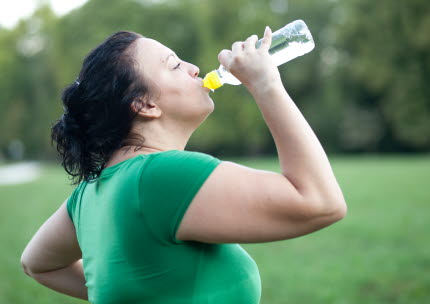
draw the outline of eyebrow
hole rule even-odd
[[[167,65],[167,64],[169,57],[174,56],[176,55],[173,53],[171,53],[166,57],[165,61],[165,65]]]

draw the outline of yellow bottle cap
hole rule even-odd
[[[213,90],[218,88],[222,86],[222,84],[216,71],[214,71],[216,70],[212,71],[207,74],[206,75],[203,80],[203,86]]]

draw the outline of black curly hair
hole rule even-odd
[[[64,88],[61,98],[64,106],[64,114],[53,123],[51,130],[51,145],[55,141],[57,145],[57,150],[62,158],[62,165],[67,173],[71,176],[73,186],[84,180],[90,182],[97,179],[107,161],[115,150],[128,145],[128,141],[133,138],[143,142],[144,138],[136,134],[130,134],[133,119],[138,113],[130,108],[133,101],[153,96],[153,88],[148,79],[144,79],[135,60],[136,54],[135,40],[145,36],[129,31],[120,31],[110,36],[103,42],[95,48],[85,57],[79,76],[75,81]]]

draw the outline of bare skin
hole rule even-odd
[[[209,96],[210,90],[202,86],[202,78],[198,77],[199,67],[179,59],[172,50],[155,40],[147,38],[141,38],[136,41],[137,54],[136,58],[139,68],[145,79],[149,79],[159,93],[153,100],[141,100],[132,105],[136,111],[140,101],[143,105],[133,123],[131,132],[139,134],[145,138],[142,149],[136,150],[137,145],[132,145],[116,150],[106,164],[105,168],[138,155],[171,150],[184,150],[187,143],[192,134],[198,127],[214,110],[213,100]]]
[[[141,38],[136,41],[138,66],[145,77],[157,85],[160,94],[156,100],[136,101],[132,109],[137,109],[138,103],[142,102],[142,107],[133,122],[132,132],[143,136],[145,140],[142,148],[136,152],[133,145],[124,147],[114,152],[105,167],[109,167],[139,154],[148,154],[156,152],[172,150],[184,150],[187,142],[194,131],[208,116],[214,109],[214,104],[208,94],[210,90],[203,87],[202,78],[198,77],[199,71],[198,67],[188,62],[179,60],[173,51],[155,40],[147,38]],[[24,272],[43,285],[64,294],[85,300],[88,299],[82,262],[82,254],[78,242],[74,225],[67,212],[65,200],[55,213],[42,225],[26,247],[21,257],[21,262]],[[166,58],[172,52],[173,56]]]
[[[287,239],[306,234],[332,224],[346,215],[346,205],[327,158],[316,136],[285,90],[267,51],[271,42],[271,32],[269,28],[265,33],[264,42],[258,50],[254,48],[257,37],[252,35],[244,42],[234,42],[231,50],[223,50],[219,55],[220,62],[240,80],[253,96],[265,119],[277,145],[282,174],[263,170],[258,170],[224,161],[216,168],[191,203],[177,232],[177,238],[181,240],[192,240],[210,243],[253,243]],[[146,138],[143,148],[135,151],[132,146],[116,150],[106,167],[137,155],[172,150],[183,150],[192,133],[214,109],[214,105],[208,94],[209,90],[203,89],[197,66],[181,61],[181,70],[175,69],[180,60],[175,57],[169,57],[168,61],[163,61],[171,50],[154,40],[143,37],[138,46],[140,56],[138,61],[143,73],[160,87],[160,98],[143,102],[143,107],[134,121],[132,130]],[[65,200],[60,207],[42,226],[24,250],[21,260],[24,271],[42,284],[52,289],[84,300],[88,299],[81,259],[82,255],[73,223],[67,213]]]

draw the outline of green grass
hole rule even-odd
[[[258,244],[242,244],[259,266],[262,283],[262,295],[261,304],[335,304],[430,303],[430,244],[428,235],[430,231],[430,157],[368,156],[364,157],[330,157],[331,163],[348,205],[347,217],[333,225],[305,236],[283,241]],[[21,253],[30,239],[43,222],[55,211],[72,190],[60,166],[46,165],[41,179],[30,183],[13,186],[0,186],[0,237],[2,248],[0,255],[0,303],[8,304],[33,303],[82,303],[86,302],[60,294],[37,283],[23,273],[19,262]],[[273,158],[258,159],[228,159],[251,167],[281,172],[277,160]]]

